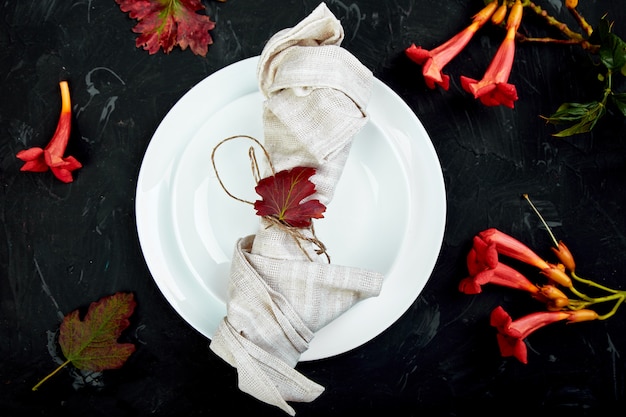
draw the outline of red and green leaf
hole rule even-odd
[[[80,318],[78,309],[65,316],[60,326],[59,335],[59,343],[66,361],[33,388],[34,391],[46,380],[71,362],[76,368],[93,372],[120,368],[135,350],[135,346],[130,343],[117,343],[122,332],[130,325],[129,319],[133,312],[136,304],[132,293],[117,293],[110,296],[104,297],[98,301],[91,303],[83,321]]]
[[[206,8],[199,0],[115,0],[123,12],[128,12],[130,17],[139,21],[132,31],[139,34],[136,40],[136,46],[145,49],[151,54],[155,54],[160,48],[166,54],[172,51],[177,44],[184,51],[188,46],[195,55],[206,56],[209,45],[213,43],[212,38],[209,32],[215,27],[215,22],[211,21],[209,16],[197,12]]]
[[[313,199],[302,202],[315,193],[315,184],[308,179],[316,173],[315,168],[305,167],[296,167],[291,169],[281,171],[272,176],[259,180],[255,190],[263,199],[255,201],[254,206],[259,216],[272,216],[282,222],[294,227],[310,227],[312,218],[322,218],[326,208],[319,200]]]

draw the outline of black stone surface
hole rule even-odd
[[[237,390],[236,372],[208,349],[210,341],[191,328],[164,299],[147,268],[137,238],[134,207],[137,178],[144,152],[162,118],[187,91],[210,74],[234,62],[259,54],[268,38],[280,29],[294,25],[318,5],[318,1],[203,1],[216,24],[206,58],[179,49],[153,55],[135,47],[134,22],[111,0],[8,0],[0,3],[0,384],[0,416],[215,416],[224,414],[281,416],[285,414]],[[331,1],[326,2],[346,28],[345,46],[407,102],[425,126],[439,155],[447,191],[447,224],[440,257],[426,288],[401,318],[379,336],[355,350],[331,358],[299,364],[297,369],[327,388],[313,403],[294,404],[298,416],[343,416],[365,414],[404,416],[458,416],[518,412],[575,416],[598,415],[606,409],[625,405],[626,312],[620,311],[607,321],[544,328],[528,338],[529,364],[500,356],[488,313],[499,304],[519,316],[537,307],[525,295],[492,287],[475,297],[459,293],[457,283],[466,275],[465,258],[474,234],[490,226],[508,232],[548,258],[550,240],[521,194],[528,192],[559,238],[566,242],[576,257],[579,273],[614,288],[626,289],[626,123],[618,114],[608,113],[591,133],[563,139],[551,137],[555,130],[538,116],[551,114],[564,101],[588,101],[599,97],[596,68],[577,46],[519,43],[510,79],[520,93],[514,109],[485,107],[462,91],[458,76],[481,77],[503,35],[497,28],[482,29],[463,52],[445,68],[452,78],[450,91],[427,89],[420,70],[402,51],[412,43],[431,49],[461,30],[481,7],[482,1],[381,0]],[[139,304],[122,339],[136,344],[137,350],[121,369],[86,376],[69,366],[34,393],[30,387],[55,368],[61,355],[54,339],[63,315],[117,291],[133,291]],[[21,148],[46,145],[56,126],[60,104],[58,82],[61,76],[70,81],[76,129],[68,150],[84,163],[71,184],[62,184],[49,173],[24,173],[15,155]],[[579,9],[594,26],[606,12],[618,35],[626,39],[626,7],[623,0],[580,1]],[[538,4],[576,30],[576,25],[559,0],[536,0]],[[529,36],[557,35],[528,14],[521,29]]]

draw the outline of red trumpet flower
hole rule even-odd
[[[462,280],[459,285],[460,291],[466,294],[477,294],[481,292],[481,285],[489,284],[493,284],[526,291],[536,295],[539,291],[539,288],[528,280],[526,277],[514,269],[502,263],[498,263],[496,267],[492,269],[486,269],[473,276],[468,277]]]
[[[538,268],[541,270],[549,269],[550,265],[540,257],[526,245],[511,236],[500,231],[494,228],[489,228],[479,233],[477,237],[482,240],[488,245],[484,248],[493,248],[494,255],[488,254],[484,256],[496,256],[500,254],[507,256]],[[474,247],[477,246],[475,241]]]
[[[61,112],[55,133],[47,146],[43,149],[39,147],[33,147],[29,149],[20,151],[16,155],[17,158],[25,162],[20,170],[34,172],[44,172],[50,169],[56,177],[64,183],[68,183],[74,181],[71,172],[82,167],[82,164],[72,156],[63,157],[68,143],[71,129],[71,103],[69,89],[67,81],[60,81],[60,85],[62,105]]]
[[[528,247],[518,240],[494,228],[490,228],[480,232],[474,240],[474,245],[472,249],[477,251],[479,258],[486,260],[494,267],[497,262],[498,254],[504,255],[536,267],[540,269],[542,274],[557,284],[570,288],[572,284],[571,280],[567,274],[557,265],[550,264],[544,260]],[[477,240],[482,240],[484,243],[477,245]]]
[[[472,94],[474,98],[478,98],[484,105],[489,106],[505,105],[510,108],[514,108],[514,103],[518,98],[516,88],[513,84],[509,84],[508,80],[511,70],[514,58],[515,50],[515,34],[521,22],[523,13],[523,7],[520,0],[516,0],[511,9],[507,23],[507,33],[504,40],[500,46],[485,73],[482,80],[478,81],[469,77],[461,76],[461,84],[464,90]]]
[[[496,244],[493,242],[488,243],[479,236],[474,236],[474,244],[467,257],[467,265],[470,276],[462,280],[459,285],[459,290],[467,294],[477,294],[482,291],[481,286],[487,284],[494,284],[526,291],[536,295],[539,291],[538,287],[532,283],[523,275],[514,269],[498,261],[496,249]]]
[[[449,89],[449,76],[442,73],[443,68],[465,47],[480,27],[486,23],[497,8],[498,1],[493,1],[475,15],[471,24],[449,40],[437,47],[429,51],[416,46],[413,44],[405,50],[406,55],[412,60],[418,64],[423,66],[423,74],[427,86],[433,90],[437,84],[445,90]]]
[[[527,364],[527,349],[524,339],[537,330],[549,324],[564,320],[573,323],[598,319],[597,313],[592,310],[584,309],[573,311],[549,311],[532,313],[523,317],[513,321],[509,315],[503,308],[499,306],[491,312],[490,324],[495,327],[499,331],[497,338],[501,354],[504,357],[513,356],[523,363]]]
[[[584,279],[576,275],[574,258],[569,250],[562,242],[558,242],[537,210],[531,205],[549,232],[556,247],[551,249],[560,261],[555,264],[546,262],[528,247],[516,239],[494,228],[486,229],[474,236],[472,247],[467,255],[466,261],[469,275],[461,280],[458,287],[460,291],[466,294],[479,294],[484,284],[493,284],[529,292],[534,299],[544,303],[546,311],[534,312],[514,321],[502,307],[498,307],[491,312],[490,324],[498,330],[497,339],[501,355],[505,357],[516,357],[521,363],[527,364],[527,348],[525,340],[531,333],[549,324],[561,321],[572,323],[594,320],[604,320],[613,316],[626,299],[626,291],[612,289],[588,279]],[[542,274],[551,281],[543,285],[534,284],[516,270],[499,261],[502,255],[538,268]],[[574,286],[579,283],[585,284],[590,287],[609,294],[593,297],[585,294]],[[614,303],[613,308],[604,314],[600,315],[590,307],[602,303]],[[523,196],[530,202],[528,195]],[[566,295],[565,288],[570,295]]]
[[[482,292],[482,285],[491,284],[527,291],[534,298],[547,304],[549,309],[556,310],[568,305],[569,300],[562,292],[552,285],[537,286],[515,269],[498,261],[499,252],[540,267],[546,267],[540,272],[556,282],[571,287],[571,279],[557,267],[546,263],[527,247],[512,237],[492,228],[479,233],[473,240],[473,246],[467,256],[467,264],[469,276],[459,282],[459,290],[466,294],[477,294]]]

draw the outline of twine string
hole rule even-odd
[[[292,237],[295,241],[300,249],[305,255],[309,261],[314,261],[310,255],[302,245],[302,241],[309,242],[318,248],[314,251],[318,255],[325,255],[328,263],[330,263],[330,257],[324,244],[317,238],[311,219],[311,225],[307,228],[298,228],[288,224],[274,216],[267,215],[262,217],[269,222],[268,227],[277,227]],[[234,135],[221,140],[213,149],[211,155],[211,162],[218,181],[221,187],[227,195],[236,200],[254,206],[255,203],[236,196],[229,191],[222,180],[216,165],[215,157],[217,149],[225,143],[234,139],[243,138],[251,140],[263,151],[265,157],[272,175],[276,175],[269,153],[259,140],[249,135]],[[252,174],[257,185],[261,178],[260,169],[254,146],[251,146],[248,151],[248,156],[250,160]],[[303,230],[310,230],[311,236],[304,235]]]
[[[238,201],[252,205],[255,203],[238,197],[232,194],[223,183],[216,165],[215,156],[217,149],[225,143],[232,140],[240,138],[245,138],[254,141],[263,151],[273,176],[276,173],[269,154],[265,148],[260,142],[260,141],[253,137],[248,135],[233,135],[222,140],[214,147],[211,156],[211,160],[213,168],[219,183],[223,190],[232,198]],[[251,161],[251,169],[256,182],[260,181],[260,173],[254,147],[250,146],[248,153]]]

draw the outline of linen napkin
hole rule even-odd
[[[298,372],[295,367],[317,331],[361,300],[379,295],[384,275],[352,266],[335,265],[315,252],[316,246],[305,240],[296,241],[291,234],[262,218],[256,234],[239,239],[234,249],[229,280],[227,315],[220,324],[210,344],[210,349],[231,365],[237,368],[239,389],[260,400],[278,407],[293,416],[296,412],[287,402],[311,402],[321,394],[325,388]],[[260,90],[265,98],[263,108],[264,145],[277,172],[299,166],[313,167],[317,172],[310,179],[316,186],[316,194],[312,196],[327,206],[331,202],[336,185],[341,176],[354,136],[367,121],[366,107],[370,97],[373,77],[370,71],[340,45],[345,35],[340,22],[322,2],[312,13],[295,26],[276,33],[267,43],[260,57],[257,74]],[[311,230],[302,229],[310,238]]]

